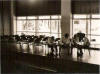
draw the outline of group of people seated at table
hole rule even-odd
[[[47,44],[48,46],[51,50],[52,54],[54,51],[58,52],[58,46],[59,48],[59,52],[60,52],[64,49],[68,50],[67,51],[68,56],[69,55],[72,54],[73,50],[73,48],[77,48],[77,55],[78,55],[82,56],[83,54],[83,53],[82,49],[90,46],[90,43],[88,39],[84,33],[78,32],[80,33],[76,33],[71,39],[68,33],[64,34],[62,38],[55,38],[53,35],[52,37],[40,35],[41,36],[37,36],[31,35],[33,36],[27,36],[24,34],[20,35],[22,36],[14,35],[16,36],[11,36],[7,37],[9,36],[4,36],[3,38],[12,40],[12,37],[15,37],[15,40],[19,41],[22,42],[20,41],[33,42],[39,44],[40,44],[42,40],[42,45],[44,41],[46,46]]]
[[[48,38],[48,47],[50,47],[53,54],[55,48],[56,52],[57,52],[57,46],[59,46],[59,51],[60,53],[62,49],[66,49],[67,51],[68,56],[69,55],[72,54],[73,50],[73,48],[77,48],[77,54],[78,56],[82,56],[83,54],[83,53],[82,49],[86,47],[89,47],[90,45],[90,43],[88,39],[84,33],[78,32],[80,33],[75,34],[72,38],[70,38],[68,33],[64,34],[64,36],[59,40],[57,44],[55,42],[54,37],[52,37]]]

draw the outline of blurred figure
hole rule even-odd
[[[90,45],[89,39],[85,36],[83,39],[84,43],[83,44],[84,47],[89,47]]]
[[[21,41],[26,41],[26,37],[24,33],[21,33],[21,34],[20,38],[21,36]]]
[[[53,35],[52,37],[49,37],[48,40],[48,47],[51,48],[51,52],[53,53],[55,48],[57,53],[57,47],[55,43],[55,39]]]
[[[90,42],[89,39],[85,36],[83,40],[84,41],[83,46],[85,48],[87,48],[90,46]],[[88,49],[89,51],[89,56],[90,54],[90,50]]]
[[[77,46],[77,56],[82,56],[83,55],[83,51],[82,50],[84,41],[83,40],[85,36],[85,34],[80,32],[74,35],[75,39],[74,43],[75,45],[76,48]]]
[[[70,52],[70,41],[69,34],[67,32],[62,39],[61,39],[59,44],[60,44],[59,52],[60,50],[60,53],[62,48],[66,49],[67,47],[68,53],[69,54],[70,54],[69,50]]]
[[[51,52],[53,53],[54,52],[53,45],[54,41],[54,37],[50,38],[52,37],[48,37],[48,42],[47,40],[48,44],[48,47],[51,48]]]
[[[72,56],[73,50],[73,48],[77,46],[77,43],[75,42],[78,42],[78,38],[75,34],[74,37],[71,38],[71,52],[70,52]]]

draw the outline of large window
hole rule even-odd
[[[19,17],[21,16],[17,17],[17,34],[21,35],[21,33],[23,33],[27,35],[40,35],[53,36],[57,38],[61,37],[61,21],[60,23],[61,19],[61,16],[59,15],[55,15],[49,16],[50,15],[46,16],[33,16]]]
[[[100,14],[96,14],[88,15],[90,14],[86,15],[82,15],[74,14],[72,20],[73,18],[73,24],[72,22],[73,26],[72,29],[73,27],[73,35],[76,34],[76,33],[81,31],[82,32],[86,34],[89,39],[91,43],[91,46],[96,47],[100,47]]]

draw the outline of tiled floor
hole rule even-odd
[[[52,55],[53,59],[54,58],[65,59],[69,59],[70,60],[84,62],[93,64],[97,64],[100,65],[100,60],[99,55],[100,57],[100,51],[95,50],[91,50],[90,52],[90,56],[89,53],[89,51],[88,50],[84,50],[83,48],[83,51],[84,53],[82,57],[77,57],[77,50],[75,47],[73,50],[73,54],[71,55],[67,55],[67,49],[63,49],[60,53],[58,49],[58,52],[57,53],[55,52],[52,54],[51,53],[50,47],[49,49],[47,45],[45,45],[35,46],[34,43],[28,43],[30,44],[24,43],[20,43],[22,44],[17,43],[16,45],[16,43],[14,44],[16,47],[18,52],[20,52],[32,54],[44,56]],[[59,49],[59,47],[57,48]]]

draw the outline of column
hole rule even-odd
[[[17,26],[16,21],[17,23],[16,18],[16,14],[15,16],[16,11],[15,13],[16,9],[15,10],[16,6],[16,1],[11,0],[11,34],[14,35],[12,34],[16,35],[17,33],[16,34],[17,29],[16,28]]]
[[[71,30],[72,32],[71,25],[71,0],[61,0],[61,18],[62,16],[61,21],[61,27],[62,35],[66,34],[64,33],[69,33],[70,37],[72,34]]]

